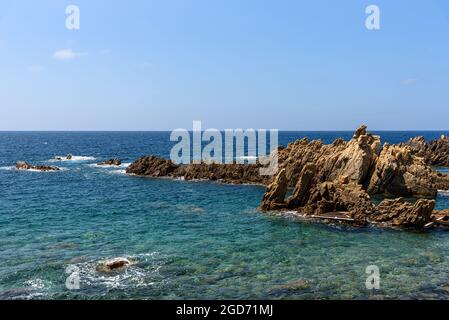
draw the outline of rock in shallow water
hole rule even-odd
[[[127,267],[131,265],[131,261],[129,259],[121,257],[111,259],[100,262],[96,267],[97,271],[104,272],[113,272],[111,271],[122,269]]]
[[[99,163],[98,164],[99,166],[103,166],[107,165],[112,166],[120,166],[122,162],[121,161],[121,160],[117,158],[112,158],[114,159],[110,159],[106,161]]]

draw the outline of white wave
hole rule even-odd
[[[109,173],[114,174],[118,174],[123,175],[121,174],[126,174],[126,170],[122,169],[118,170],[113,170],[109,171]]]
[[[449,190],[438,190],[438,195],[441,196],[445,197],[449,196]]]
[[[57,156],[54,158],[47,161],[52,162],[74,162],[87,161],[91,161],[96,160],[96,158],[91,156],[72,156],[72,158],[70,159],[65,158],[68,156]]]
[[[63,171],[70,170],[67,168],[59,168],[59,170],[52,170],[46,171],[34,169],[18,169],[14,166],[3,166],[5,167],[0,167],[0,170],[12,171],[16,171],[33,172],[40,172],[51,173]]]
[[[105,273],[97,271],[97,266],[103,259],[96,261],[91,261],[74,264],[69,265],[75,268],[73,270],[78,270],[80,285],[84,287],[87,286],[104,286],[109,289],[116,288],[142,287],[154,285],[154,278],[161,278],[158,275],[159,270],[162,265],[158,252],[151,253],[126,257],[132,262],[131,265],[124,269],[109,273]]]
[[[97,164],[89,164],[90,167],[102,168],[107,169],[121,168],[125,168],[125,169],[131,165],[131,163],[122,163],[122,164],[117,166],[113,165]]]
[[[0,167],[0,170],[6,170],[11,171],[9,170],[14,170],[16,169],[15,166],[3,166],[5,167]]]

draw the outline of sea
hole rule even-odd
[[[145,178],[125,175],[125,167],[144,154],[169,157],[171,147],[170,132],[0,132],[0,299],[297,299],[449,299],[449,230],[408,231],[375,227],[355,228],[305,222],[288,215],[275,215],[259,212],[258,206],[264,193],[264,187],[252,185],[230,185],[213,182]],[[285,145],[305,136],[331,143],[337,136],[349,140],[353,132],[298,132],[279,132],[279,143]],[[397,143],[418,135],[433,139],[449,132],[385,132],[376,132],[384,142]],[[96,267],[100,261],[118,257],[127,257],[133,264],[126,269],[110,273],[98,272]],[[20,160],[34,164],[57,165],[63,170],[56,172],[17,171],[13,166]],[[119,167],[97,166],[98,162],[114,157],[120,158],[124,163]],[[437,209],[449,208],[449,194],[441,192],[437,199]],[[366,286],[372,277],[373,265],[379,272],[379,287]],[[53,158],[73,154],[72,160],[57,162]],[[435,168],[448,173],[446,168]]]

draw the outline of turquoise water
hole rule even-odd
[[[256,210],[265,189],[257,186],[237,186],[206,182],[189,182],[130,177],[123,174],[124,168],[104,168],[94,165],[97,161],[117,156],[129,163],[141,155],[152,154],[167,156],[170,150],[167,133],[0,133],[0,299],[177,299],[372,299],[434,299],[449,298],[449,231],[409,232],[371,228],[355,229],[300,222],[290,217],[270,216]],[[18,159],[38,164],[54,164],[50,158],[68,153],[85,157],[75,161],[57,163],[65,170],[49,173],[16,171],[11,168]],[[136,263],[121,273],[101,274],[94,269],[100,260],[119,256],[128,257]],[[281,133],[280,140],[283,144],[305,135],[321,137],[327,142],[338,136],[350,137],[350,133],[287,133]],[[380,269],[380,290],[366,290],[367,265],[377,265]],[[76,267],[80,273],[80,290],[70,290],[65,287],[66,267]],[[405,140],[416,133],[381,133],[391,142]],[[449,208],[449,197],[438,197],[437,208]],[[428,138],[439,137],[441,132],[424,133]]]

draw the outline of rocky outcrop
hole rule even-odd
[[[122,164],[121,160],[117,158],[113,158],[103,162],[98,163],[97,165],[102,166],[120,166]]]
[[[290,144],[279,152],[280,165],[278,174],[269,186],[262,201],[261,208],[266,211],[287,208],[306,216],[328,216],[332,213],[343,213],[343,217],[349,217],[358,222],[385,222],[391,225],[421,228],[430,221],[435,201],[421,198],[414,204],[409,204],[402,198],[387,200],[375,207],[369,195],[381,194],[400,197],[411,196],[434,198],[438,189],[446,189],[449,182],[448,176],[436,172],[419,156],[414,153],[409,145],[393,145],[385,144],[381,147],[380,138],[366,132],[366,126],[361,126],[354,134],[352,139],[348,142],[338,139],[328,146],[319,141],[310,142],[305,138]],[[291,196],[285,201],[285,184],[294,189]]]
[[[46,171],[57,171],[61,170],[57,167],[40,165],[36,166],[32,165],[24,161],[20,161],[16,163],[16,169],[21,170],[27,170]]]
[[[369,216],[370,220],[378,222],[391,222],[391,224],[395,226],[414,227],[421,228],[431,221],[432,214],[435,204],[435,200],[419,199],[413,204],[407,202],[402,198],[397,199],[390,199],[384,200],[377,206],[375,214]]]
[[[425,141],[424,137],[421,136],[410,139],[409,141],[403,144],[409,146],[414,154],[418,156],[423,158],[426,163],[433,166],[449,166],[449,137],[442,135],[439,139],[433,140],[428,143]]]
[[[286,204],[284,200],[286,195],[288,186],[287,187],[287,183],[286,172],[283,168],[276,176],[272,183],[267,187],[267,190],[263,198],[261,206],[262,210],[277,210],[285,208]]]
[[[180,165],[175,165],[172,161],[152,156],[147,156],[139,159],[130,165],[126,171],[129,174],[150,177],[158,177],[181,178],[188,180],[208,180],[239,184],[243,183],[262,184],[266,184],[269,180],[269,176],[261,176],[259,172],[261,164],[227,164],[207,163]]]
[[[437,183],[439,179],[437,173],[433,171],[431,167],[425,164],[421,157],[414,156],[411,150],[408,146],[401,146],[385,144],[379,156],[376,161],[371,177],[367,183],[367,191],[371,194],[385,194],[397,196],[412,196],[435,197],[438,189]]]

